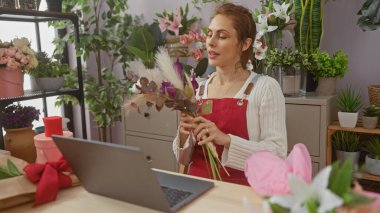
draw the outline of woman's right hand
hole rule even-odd
[[[181,112],[180,115],[180,122],[179,127],[180,125],[179,131],[180,133],[185,135],[189,135],[192,130],[194,129],[193,124],[193,117],[185,113]]]

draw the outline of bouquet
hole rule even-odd
[[[132,92],[136,94],[126,102],[125,107],[127,112],[132,109],[136,109],[139,111],[139,107],[146,105],[150,107],[154,106],[159,111],[165,106],[182,112],[194,117],[198,116],[198,109],[195,98],[195,89],[198,87],[194,75],[192,79],[186,73],[182,72],[180,64],[176,63],[174,67],[168,52],[165,48],[160,47],[157,52],[155,58],[158,68],[151,69],[147,69],[142,65],[138,68],[139,76],[129,73],[129,78],[136,83],[132,86]],[[217,154],[215,146],[211,143],[201,146],[205,154],[206,162],[209,162],[211,171],[214,179],[222,180],[219,171],[219,165],[228,173],[224,167],[222,166]]]
[[[35,53],[31,48],[30,46],[30,42],[26,38],[22,37],[23,38],[16,38],[11,41],[13,42],[2,42],[0,39],[0,67],[8,67],[12,69],[16,69],[20,68],[23,70],[28,70],[37,66],[38,62],[36,58]]]

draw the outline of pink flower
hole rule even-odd
[[[197,40],[200,42],[205,43],[206,41],[206,36],[198,33],[197,32],[196,39]]]
[[[15,55],[17,51],[15,48],[8,48],[10,49],[6,49],[6,54],[10,57],[15,57]]]
[[[29,58],[27,56],[23,56],[25,57],[22,57],[20,61],[22,63],[20,64],[27,65],[29,62]]]
[[[198,61],[203,57],[203,53],[202,49],[194,49],[196,50],[191,50],[190,53],[193,58],[197,61]]]
[[[20,60],[26,56],[21,52],[17,51],[15,55],[15,58],[19,60]]]
[[[199,28],[199,21],[194,22],[190,27],[189,30],[192,31],[196,32]]]
[[[4,48],[0,48],[0,57],[2,57],[6,55],[6,49]]]
[[[190,45],[192,42],[191,38],[187,35],[185,34],[186,35],[181,35],[179,36],[180,42],[181,43],[185,45]]]
[[[175,33],[175,35],[178,35],[179,33],[179,28],[183,27],[181,23],[181,19],[180,12],[181,11],[177,10],[177,13],[174,15],[173,20],[168,27],[168,31],[169,30]]]
[[[166,31],[168,26],[170,22],[168,17],[166,16],[165,18],[161,18],[161,17],[158,18],[159,26],[159,27],[161,31],[162,32]]]
[[[0,65],[4,65],[8,63],[9,57],[5,56],[1,56],[0,59]]]
[[[192,31],[190,31],[188,35],[192,42],[193,41],[196,39],[196,38],[198,34],[199,33],[195,33]]]

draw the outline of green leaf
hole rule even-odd
[[[10,174],[13,176],[17,176],[22,175],[22,174],[15,165],[9,158],[7,161],[7,163],[8,169]]]
[[[343,195],[344,203],[345,205],[350,206],[360,206],[369,204],[374,202],[375,200],[375,199],[367,197],[367,196],[360,194],[354,193],[351,191]]]
[[[196,76],[201,76],[206,72],[208,65],[208,59],[206,58],[202,58],[198,63],[195,69],[194,70],[195,74],[196,72]]]
[[[153,37],[149,31],[143,26],[136,28],[136,30],[132,32],[132,33],[129,39],[130,41],[130,45],[135,47],[145,52],[148,52],[153,51],[154,47],[155,49],[155,41]]]
[[[332,166],[332,170],[330,174],[329,180],[329,184],[328,188],[333,192],[340,197],[341,197],[350,190],[352,177],[352,163],[351,159],[349,159],[345,161],[341,167],[339,167],[339,161],[335,162]]]
[[[128,45],[128,46],[125,47],[133,54],[137,57],[141,59],[143,61],[144,61],[148,60],[147,56],[146,56],[144,51],[141,50],[136,47]]]

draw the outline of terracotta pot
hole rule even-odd
[[[27,127],[25,128],[9,129],[5,129],[6,133],[4,137],[5,141],[5,150],[6,150],[10,151],[12,156],[22,159],[30,163],[31,163],[35,162],[36,158],[36,150],[34,145],[34,141],[33,139],[36,134],[35,133],[32,129],[32,127]]]
[[[24,94],[23,85],[23,74],[21,70],[22,69],[12,69],[8,67],[0,67],[0,98],[9,98],[14,97],[21,96]]]

